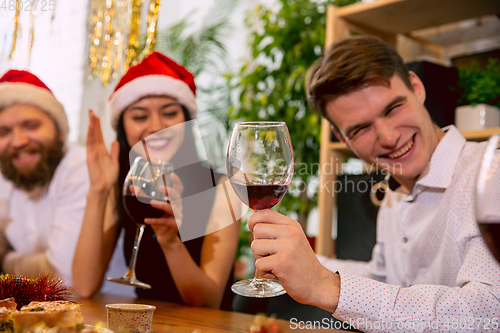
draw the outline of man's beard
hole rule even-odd
[[[28,152],[39,152],[41,156],[40,160],[34,167],[29,170],[20,171],[13,163],[13,159],[18,153],[18,149],[12,149],[9,151],[0,154],[0,170],[6,179],[10,180],[16,188],[29,192],[38,187],[43,187],[51,181],[56,169],[64,155],[64,142],[56,135],[55,139],[49,144],[44,146],[39,143],[33,144],[29,147],[24,147],[23,150],[28,150]]]

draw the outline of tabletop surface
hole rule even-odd
[[[156,307],[153,318],[152,332],[171,332],[202,333],[221,332],[246,333],[250,332],[250,328],[255,319],[255,315],[211,309],[191,307],[159,301],[139,299],[124,296],[108,294],[98,294],[90,299],[77,299],[76,301],[81,303],[81,309],[85,324],[94,325],[98,323],[106,323],[107,319],[106,304],[117,303],[131,303],[155,305]],[[280,332],[291,332],[300,331],[298,323],[291,324],[289,321],[281,320],[277,320]],[[324,332],[326,331],[317,325],[315,329],[304,329],[304,331],[311,332]],[[346,332],[344,331],[332,329],[327,332]],[[300,323],[302,327],[306,327],[306,323]]]

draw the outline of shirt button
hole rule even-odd
[[[403,243],[406,243],[408,240],[409,239],[405,237],[402,239]]]

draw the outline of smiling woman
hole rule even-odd
[[[170,161],[177,152],[184,140],[185,133],[184,126],[175,126],[182,124],[187,120],[182,107],[178,102],[169,97],[158,96],[160,97],[146,97],[133,104],[124,111],[123,116],[123,125],[126,136],[127,142],[131,148],[141,140],[145,140],[150,152],[156,155],[161,152],[165,156],[158,156],[158,158]],[[171,130],[165,131],[161,131],[168,128]]]
[[[186,69],[159,53],[154,52],[139,64],[128,71],[118,84],[110,98],[107,106],[113,128],[117,131],[117,141],[112,144],[111,153],[107,152],[103,142],[99,119],[91,111],[87,148],[91,188],[88,195],[87,209],[73,265],[75,292],[87,298],[99,290],[120,230],[125,229],[124,249],[126,258],[131,259],[137,224],[125,212],[121,196],[121,187],[126,177],[130,164],[139,154],[152,161],[160,160],[170,162],[175,168],[171,178],[173,185],[168,187],[169,198],[180,198],[167,203],[150,205],[164,212],[161,217],[150,216],[139,222],[147,225],[138,255],[136,271],[139,280],[150,285],[150,290],[136,288],[137,295],[143,298],[159,299],[188,305],[230,309],[232,294],[229,289],[232,279],[232,268],[238,240],[239,228],[239,201],[230,186],[225,185],[227,178],[202,165],[198,159],[194,142],[193,127],[196,111],[194,78]],[[234,201],[231,212],[227,205]]]

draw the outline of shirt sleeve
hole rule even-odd
[[[4,272],[16,275],[20,275],[28,277],[35,277],[39,275],[43,272],[46,272],[54,274],[56,270],[54,268],[47,260],[46,252],[42,252],[30,254],[20,254],[12,250],[6,254],[4,259],[2,263],[2,268]]]
[[[361,331],[370,332],[485,332],[489,331],[494,332],[499,330],[500,312],[500,266],[491,255],[480,237],[475,237],[471,241],[463,264],[457,277],[457,287],[434,285],[416,285],[406,288],[387,284],[353,274],[340,272],[341,280],[341,290],[339,304],[333,316],[349,323]]]
[[[333,272],[339,272],[348,273],[370,278],[378,281],[385,282],[386,280],[386,273],[384,255],[384,246],[380,243],[376,243],[372,252],[372,258],[369,262],[365,262],[353,260],[332,259],[321,255],[317,255],[317,258],[324,267]]]
[[[72,264],[73,258],[81,228],[86,205],[86,197],[89,187],[89,181],[86,163],[80,163],[67,173],[57,186],[57,190],[55,194],[55,212],[49,235],[48,247],[46,251],[48,261],[58,272],[62,274],[63,279],[69,284],[71,283]]]
[[[0,198],[0,267],[3,263],[3,261],[8,252],[12,249],[9,243],[5,234],[5,229],[10,220],[8,216],[9,203],[7,199]],[[2,181],[0,177],[0,187],[1,189]]]

